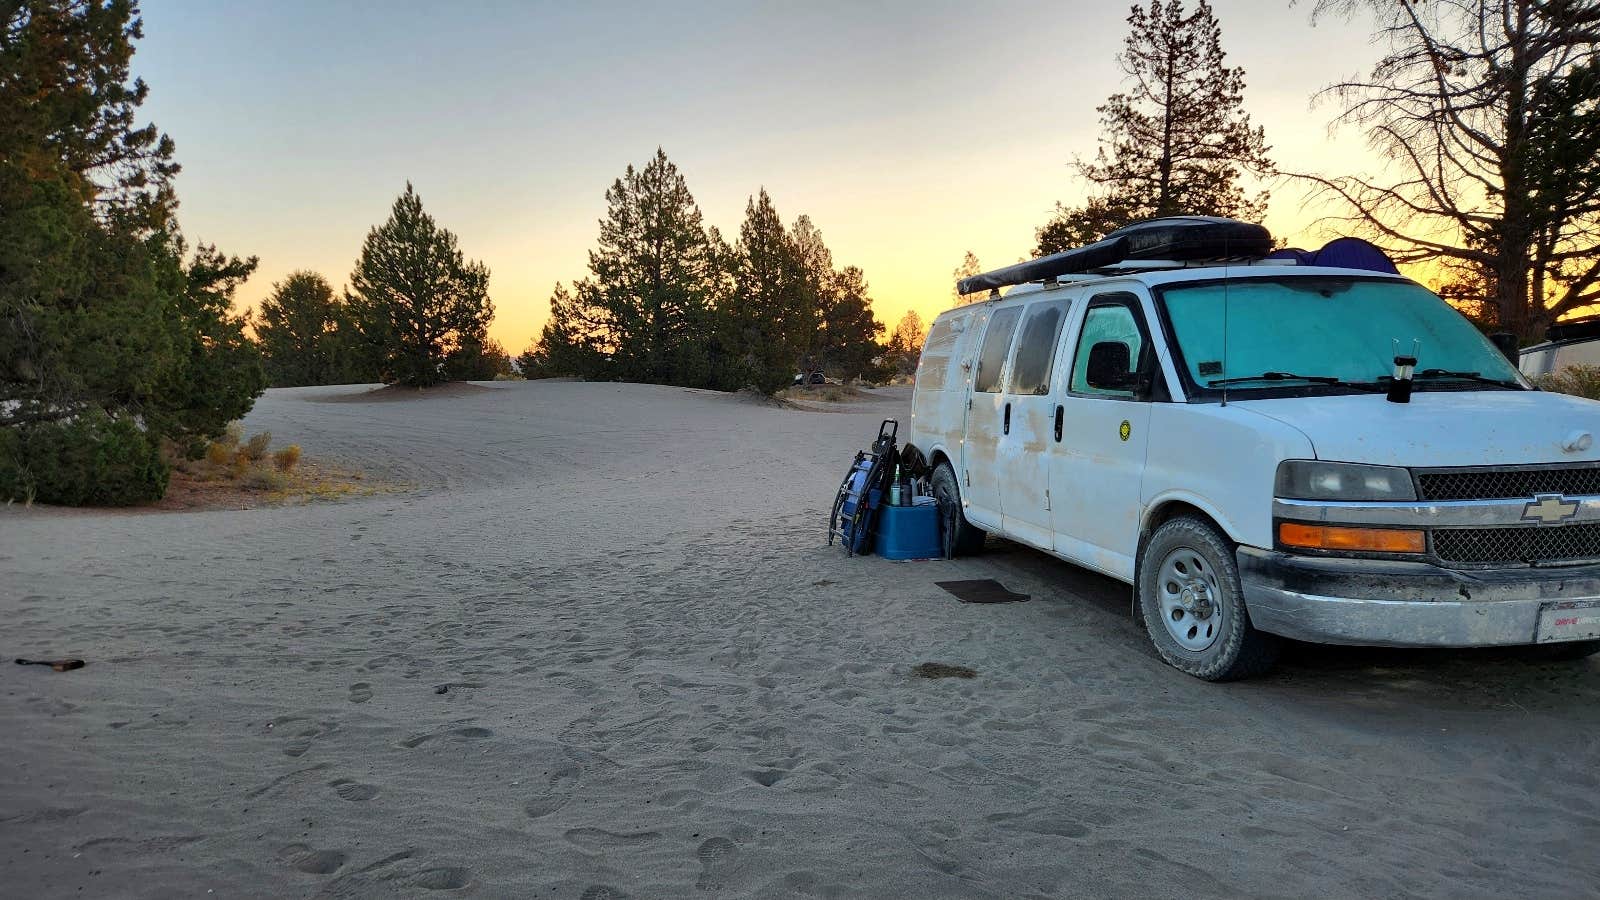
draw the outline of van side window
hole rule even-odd
[[[916,389],[923,391],[945,391],[950,359],[960,333],[966,322],[966,316],[954,316],[937,320],[930,330],[924,345],[915,377]]]
[[[1132,399],[1136,394],[1134,386],[1144,345],[1143,333],[1135,309],[1114,301],[1101,305],[1094,305],[1087,311],[1075,354],[1070,389],[1072,393],[1115,398]],[[1091,386],[1089,375],[1090,358],[1096,345],[1119,344],[1126,350],[1111,347],[1101,351],[1101,365],[1109,365],[1118,371],[1097,373],[1097,385]],[[1107,387],[1106,382],[1120,380],[1127,384]]]
[[[1056,346],[1065,317],[1066,300],[1030,305],[1014,355],[1009,391],[1018,395],[1045,395],[1049,393],[1049,379]]]
[[[996,312],[992,317],[986,331],[980,353],[974,384],[974,392],[994,393],[999,391],[1003,367],[1022,309],[1021,307],[1009,307]]]

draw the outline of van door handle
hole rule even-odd
[[[1064,406],[1060,404],[1055,406],[1054,423],[1054,438],[1056,442],[1062,441],[1064,416]]]
[[[1007,402],[1004,406],[1003,431],[1003,434],[1009,434],[1010,423],[1011,419],[1011,403]]]

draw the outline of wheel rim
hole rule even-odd
[[[947,555],[950,554],[957,530],[958,501],[952,496],[952,492],[942,479],[936,479],[933,485],[933,493],[939,515],[942,543]]]
[[[1224,632],[1225,618],[1216,570],[1200,554],[1189,548],[1179,548],[1167,554],[1160,566],[1157,587],[1163,622],[1169,634],[1180,647],[1191,652],[1202,652],[1214,644]]]

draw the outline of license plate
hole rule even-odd
[[[1600,639],[1600,600],[1585,600],[1548,602],[1541,607],[1536,633],[1536,642],[1541,643],[1593,639]]]

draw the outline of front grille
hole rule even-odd
[[[1565,466],[1527,466],[1498,468],[1422,469],[1415,472],[1420,499],[1426,501],[1474,500],[1532,498],[1535,494],[1552,493],[1570,496],[1600,494],[1600,464],[1591,463]]]
[[[1433,537],[1435,555],[1445,562],[1467,564],[1553,562],[1575,562],[1600,558],[1600,523],[1547,527],[1520,527],[1434,529]]]

